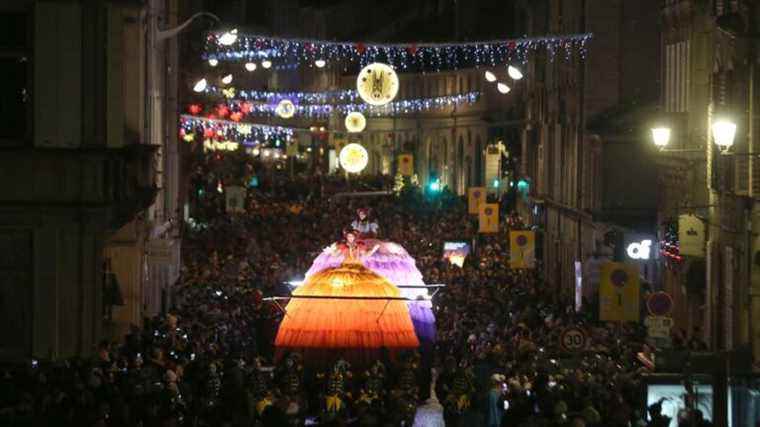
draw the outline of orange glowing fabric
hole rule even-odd
[[[384,347],[390,349],[415,348],[419,345],[405,300],[380,299],[370,300],[292,298],[286,308],[287,315],[282,319],[274,345],[280,348],[365,349],[378,349]],[[401,297],[399,289],[383,278],[352,260],[348,260],[338,267],[327,269],[310,276],[302,286],[293,291],[294,296],[386,297]]]

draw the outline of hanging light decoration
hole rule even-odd
[[[245,65],[245,69],[250,72],[255,71],[257,67],[256,63],[252,62],[247,62]]]
[[[275,113],[281,118],[286,119],[293,117],[295,113],[296,108],[292,101],[284,99],[280,101],[275,109]]]
[[[348,114],[345,119],[345,124],[347,131],[352,133],[356,133],[360,132],[364,130],[366,126],[366,119],[364,115],[360,112],[355,111]]]
[[[237,29],[231,29],[233,30],[223,33],[219,38],[219,44],[223,45],[224,46],[229,46],[233,44],[234,44],[237,39],[237,35],[238,31]]]
[[[269,57],[280,58],[287,63],[312,64],[318,60],[338,62],[348,62],[364,65],[374,62],[384,62],[401,69],[413,68],[427,70],[455,69],[476,66],[490,67],[511,62],[518,63],[527,60],[532,53],[546,50],[549,61],[558,58],[567,60],[576,55],[585,58],[586,46],[593,35],[586,33],[512,39],[433,43],[418,42],[396,43],[367,43],[359,41],[333,41],[313,39],[274,37],[258,34],[239,34],[236,42],[231,47],[222,43],[228,39],[218,36],[207,37],[204,58],[215,58],[226,61],[243,61],[258,57],[265,51]]]
[[[219,62],[218,59],[214,58],[210,58],[209,60],[208,58],[208,62],[211,67],[215,67],[217,66]]]
[[[507,85],[503,83],[499,82],[497,85],[497,89],[500,93],[505,94],[509,93],[511,90],[511,88]]]
[[[362,69],[357,77],[357,90],[361,98],[368,104],[377,106],[384,105],[392,101],[398,93],[399,87],[399,82],[397,74],[389,65],[381,63],[373,63],[366,66]]]
[[[517,68],[511,65],[509,65],[507,71],[509,76],[514,80],[519,80],[523,78],[523,75],[521,71]]]
[[[497,78],[493,72],[487,70],[484,74],[485,78],[488,82],[494,82],[498,79]]]
[[[342,148],[339,154],[339,160],[341,167],[350,173],[359,173],[368,165],[368,152],[362,145],[355,143],[350,143]]]
[[[326,63],[326,61],[322,59],[316,59],[314,63],[317,68],[321,68],[325,67]]]
[[[270,60],[266,59],[265,59],[263,60],[262,60],[261,64],[264,69],[268,69],[272,66],[272,62]]]
[[[194,91],[199,93],[205,91],[207,87],[207,80],[204,78],[196,82],[193,88]]]
[[[222,83],[226,84],[230,84],[232,82],[233,78],[232,74],[228,74],[222,78]]]

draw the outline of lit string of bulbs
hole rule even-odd
[[[315,104],[295,105],[295,115],[310,118],[328,118],[332,112],[337,112],[343,115],[356,111],[361,112],[368,116],[375,117],[408,114],[452,107],[457,105],[472,104],[478,101],[480,97],[480,92],[474,91],[461,94],[394,101],[382,106],[374,106],[363,103],[337,104]],[[227,103],[214,106],[210,114],[216,117],[224,118],[228,117],[233,121],[241,121],[245,116],[258,117],[262,116],[269,117],[279,115],[277,109],[279,104],[254,104],[250,102],[241,100],[232,100]],[[189,113],[196,116],[202,113],[203,109],[199,104],[191,104],[188,108]]]
[[[271,91],[241,90],[235,94],[235,98],[246,101],[251,101],[275,103],[283,99],[289,99],[297,104],[313,104],[336,103],[351,102],[355,101],[359,98],[358,93],[354,90],[346,89],[348,90],[341,90],[314,92],[298,92],[294,91],[282,92]],[[207,95],[214,96],[226,96],[224,92],[228,89],[207,85],[201,92]]]
[[[564,52],[564,58],[568,59],[578,52],[585,59],[587,42],[593,37],[590,33],[580,34],[455,43],[402,43],[388,44],[291,38],[275,37],[253,34],[237,34],[233,37],[228,33],[208,34],[203,58],[210,61],[243,61],[250,62],[261,57],[286,59],[291,63],[309,63],[321,68],[329,61],[353,62],[364,65],[373,62],[384,62],[402,69],[414,66],[426,69],[459,68],[463,66],[495,65],[510,62],[525,62],[529,54],[541,50],[547,50],[549,60],[554,60],[560,52]]]
[[[276,146],[278,141],[289,141],[294,134],[294,128],[248,123],[240,123],[232,121],[196,117],[188,115],[180,115],[180,138],[188,142],[192,142],[196,140],[207,140],[230,141],[248,146],[255,146],[265,142],[275,141]]]

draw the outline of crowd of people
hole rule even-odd
[[[342,191],[391,189],[393,181],[383,177],[346,181],[342,176],[304,177],[253,176],[253,168],[246,165],[229,165],[220,160],[201,163],[189,182],[193,220],[183,225],[182,268],[171,311],[133,327],[122,342],[101,342],[94,358],[59,361],[35,361],[22,368],[6,368],[0,379],[0,425],[141,426],[277,426],[284,425],[448,426],[646,426],[640,377],[647,367],[637,355],[650,354],[641,325],[613,325],[596,322],[592,313],[575,311],[571,302],[561,300],[554,286],[543,282],[540,269],[510,270],[505,235],[478,235],[476,219],[467,214],[465,201],[444,190],[432,200],[410,186],[398,194],[365,198],[340,197]],[[370,367],[357,367],[341,361],[323,369],[312,368],[295,353],[275,361],[272,344],[282,312],[267,296],[287,295],[286,282],[300,278],[323,248],[338,239],[359,206],[371,208],[380,227],[380,237],[403,245],[417,262],[426,282],[447,284],[433,299],[438,331],[437,342],[428,360],[415,351],[378,361]],[[568,357],[559,347],[559,332],[570,324],[586,329],[590,338],[589,351]],[[474,248],[461,268],[441,258],[444,241],[468,241]],[[224,187],[235,184],[247,186],[246,212],[229,215],[225,208]],[[651,425],[665,425],[654,407]],[[523,227],[516,218],[501,227]]]

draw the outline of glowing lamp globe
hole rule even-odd
[[[321,68],[325,67],[326,63],[326,61],[322,59],[317,59],[314,63],[317,68]]]
[[[212,67],[216,67],[218,64],[218,60],[214,58],[212,58],[208,60],[209,65]]]
[[[656,146],[661,148],[666,146],[669,142],[671,134],[671,129],[664,127],[651,128],[653,141]]]
[[[351,143],[342,148],[339,154],[339,160],[341,167],[350,173],[358,173],[365,169],[368,163],[368,152],[364,147],[356,143]]]
[[[381,63],[373,63],[366,66],[362,69],[357,77],[357,91],[362,100],[368,104],[376,106],[384,105],[392,101],[397,95],[399,88],[399,80],[397,74],[389,65]]]
[[[257,65],[256,64],[252,62],[249,62],[245,64],[245,69],[250,72],[255,71],[257,67]]]
[[[286,119],[293,117],[295,113],[296,108],[292,101],[284,99],[280,101],[275,109],[275,113],[281,118]]]
[[[362,113],[358,112],[351,112],[346,116],[345,121],[345,125],[348,132],[355,133],[360,132],[365,129],[366,125],[366,118]]]
[[[515,67],[510,65],[507,70],[509,76],[514,80],[519,80],[523,78],[523,74],[522,73],[519,69]]]
[[[489,82],[494,82],[498,79],[497,78],[494,73],[493,73],[490,71],[485,71],[484,75],[486,80]]]
[[[193,88],[194,91],[199,93],[204,91],[205,90],[207,86],[207,82],[205,78],[196,82]]]
[[[232,82],[233,78],[232,74],[228,74],[222,78],[222,83],[226,84],[230,84]]]
[[[500,82],[500,83],[497,84],[497,89],[500,93],[505,94],[509,93],[511,90],[508,85],[505,84]]]
[[[720,149],[725,150],[729,149],[733,145],[736,132],[736,124],[730,121],[723,119],[718,119],[712,126],[714,142]]]
[[[272,66],[272,62],[270,60],[266,60],[266,59],[262,61],[261,64],[264,69],[268,69]]]

